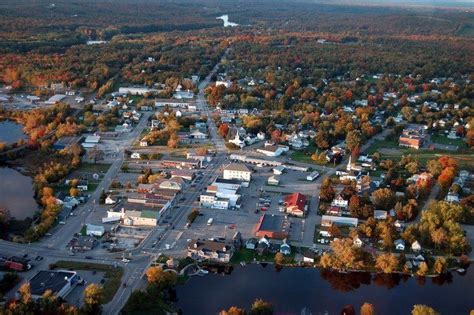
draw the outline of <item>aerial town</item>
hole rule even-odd
[[[111,3],[80,0],[91,12],[76,4],[21,1],[26,9],[39,11],[36,18],[14,2],[4,4],[0,65],[0,314],[245,314],[474,314],[472,294],[473,274],[468,265],[474,260],[474,83],[473,7],[432,10],[430,25],[417,24],[424,10],[408,7],[372,7],[367,14],[385,21],[387,29],[369,22],[356,6],[318,8],[308,3],[292,4],[283,1],[265,16],[269,2],[247,3],[256,17],[247,17],[244,8],[233,10],[234,4],[225,0],[218,9],[207,12],[198,1],[189,1],[178,24],[167,24],[169,18],[146,10],[164,2],[147,0],[134,7],[129,1],[119,0],[121,8],[112,8],[111,17],[102,11]],[[123,15],[131,9],[143,13],[143,22]],[[165,3],[165,12],[177,10],[179,4]],[[406,22],[394,23],[383,10]],[[21,19],[31,19],[32,26],[19,26]],[[284,25],[274,22],[287,14],[289,19]],[[319,12],[323,16],[319,22],[311,22]],[[54,14],[58,26],[48,26]],[[451,20],[463,25],[451,30]],[[296,286],[306,293],[294,296]],[[208,7],[218,4],[202,1]],[[293,19],[302,13],[301,22]]]

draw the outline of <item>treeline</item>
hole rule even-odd
[[[217,60],[225,48],[219,39],[211,39],[202,34],[198,42],[191,38],[186,39],[179,35],[152,35],[144,38],[124,37],[104,45],[81,45],[72,47],[66,50],[64,54],[37,53],[15,54],[1,54],[0,59],[0,81],[11,86],[15,89],[28,89],[40,96],[51,83],[62,82],[67,86],[74,89],[85,87],[91,90],[107,89],[112,79],[131,83],[151,86],[155,83],[161,83],[166,84],[167,80],[179,81],[192,75],[206,75]],[[147,58],[155,58],[151,63]]]

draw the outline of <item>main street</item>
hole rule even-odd
[[[226,160],[226,155],[227,149],[223,140],[218,134],[216,125],[211,116],[210,110],[204,95],[204,90],[208,85],[212,76],[216,73],[220,63],[220,61],[199,85],[199,92],[197,96],[197,104],[200,111],[208,117],[207,122],[211,140],[217,153],[211,166],[204,170],[203,178],[195,188],[184,193],[184,200],[179,202],[177,207],[171,211],[171,216],[169,227],[156,227],[142,243],[139,247],[130,252],[134,255],[146,255],[150,258],[139,263],[132,258],[133,268],[125,268],[125,272],[122,281],[126,283],[126,287],[121,286],[110,303],[104,306],[104,314],[118,314],[125,304],[132,292],[137,289],[141,289],[146,286],[146,282],[143,276],[146,270],[162,251],[163,244],[172,230],[178,232],[184,229],[188,213],[192,212],[193,204],[199,195],[201,190],[216,176],[222,165]],[[221,60],[225,57],[225,53]]]

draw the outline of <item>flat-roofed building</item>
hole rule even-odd
[[[251,171],[245,164],[237,163],[231,163],[231,164],[225,167],[223,173],[223,178],[226,179],[234,179],[241,180],[249,182],[251,179]]]
[[[60,138],[53,144],[53,148],[57,150],[61,150],[69,147],[75,144],[79,144],[82,139],[83,139],[82,136],[66,136]]]
[[[282,240],[288,238],[290,226],[290,222],[285,216],[275,215],[270,215],[264,214],[260,219],[256,231],[256,236],[259,238],[266,237],[274,239],[278,239]]]
[[[72,290],[76,286],[78,282],[82,281],[75,271],[57,270],[41,270],[36,273],[28,282],[30,286],[31,295],[33,299],[41,299],[44,293],[49,290],[56,296],[61,298],[65,298]]]

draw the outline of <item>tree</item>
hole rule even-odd
[[[85,314],[100,314],[101,312],[101,305],[103,298],[103,288],[95,283],[91,283],[85,288],[84,293],[84,304],[83,309],[82,309]]]
[[[330,144],[328,141],[329,137],[327,131],[326,133],[323,129],[319,129],[315,136],[314,141],[317,147],[320,149],[324,150],[329,148]]]
[[[390,273],[394,272],[397,268],[399,263],[398,259],[394,254],[390,253],[386,253],[379,255],[376,259],[376,267],[385,273]]]
[[[346,146],[348,150],[352,151],[357,148],[360,148],[360,146],[362,142],[362,137],[360,131],[356,130],[352,130],[347,133],[346,140]]]
[[[447,189],[452,183],[456,175],[456,171],[454,167],[446,167],[448,168],[444,168],[441,173],[438,177],[438,183],[443,189]]]
[[[447,266],[446,259],[443,257],[437,257],[433,266],[433,271],[437,274],[442,274],[446,272],[447,270]]]
[[[387,188],[382,188],[373,192],[372,197],[375,205],[377,209],[388,210],[389,210],[394,206],[396,201],[395,194],[391,189]]]
[[[223,310],[218,314],[221,315],[245,315],[246,313],[247,312],[243,309],[233,306],[227,310]]]
[[[428,306],[419,304],[420,305],[414,305],[414,306],[411,313],[413,315],[439,315],[439,313],[437,312],[432,308]]]
[[[365,302],[361,307],[360,310],[360,315],[374,315],[375,313],[374,307],[373,304]]]
[[[325,269],[334,267],[332,266],[333,262],[332,255],[328,253],[325,253],[321,256],[320,261],[320,266]]]
[[[76,188],[72,187],[69,189],[69,193],[71,197],[75,197],[79,195],[79,190]]]
[[[426,167],[428,171],[429,172],[436,178],[440,175],[443,169],[443,167],[439,161],[437,160],[429,160],[427,163]]]
[[[284,259],[285,261],[283,254],[279,252],[278,251],[275,255],[274,260],[276,265],[279,266],[280,266],[284,264]]]
[[[224,138],[227,136],[229,129],[229,128],[228,124],[224,123],[220,125],[218,129],[218,132],[221,137]]]
[[[333,200],[335,195],[335,192],[333,186],[332,188],[331,179],[330,181],[329,177],[325,176],[323,179],[320,190],[320,198],[322,201],[329,202]]]
[[[167,288],[173,287],[176,283],[177,281],[177,277],[175,273],[173,272],[168,272],[164,271],[161,267],[157,266],[155,267],[151,267],[147,269],[146,274],[148,282],[149,283],[158,287],[162,289]]]
[[[421,276],[425,276],[429,270],[429,268],[426,262],[421,262],[419,265],[417,272],[417,275]]]
[[[269,302],[265,301],[261,299],[256,299],[253,303],[251,307],[251,311],[250,314],[253,315],[272,315],[273,313],[273,305]]]
[[[99,202],[100,204],[104,204],[107,197],[107,195],[104,190],[102,190],[100,195],[99,198]]]

